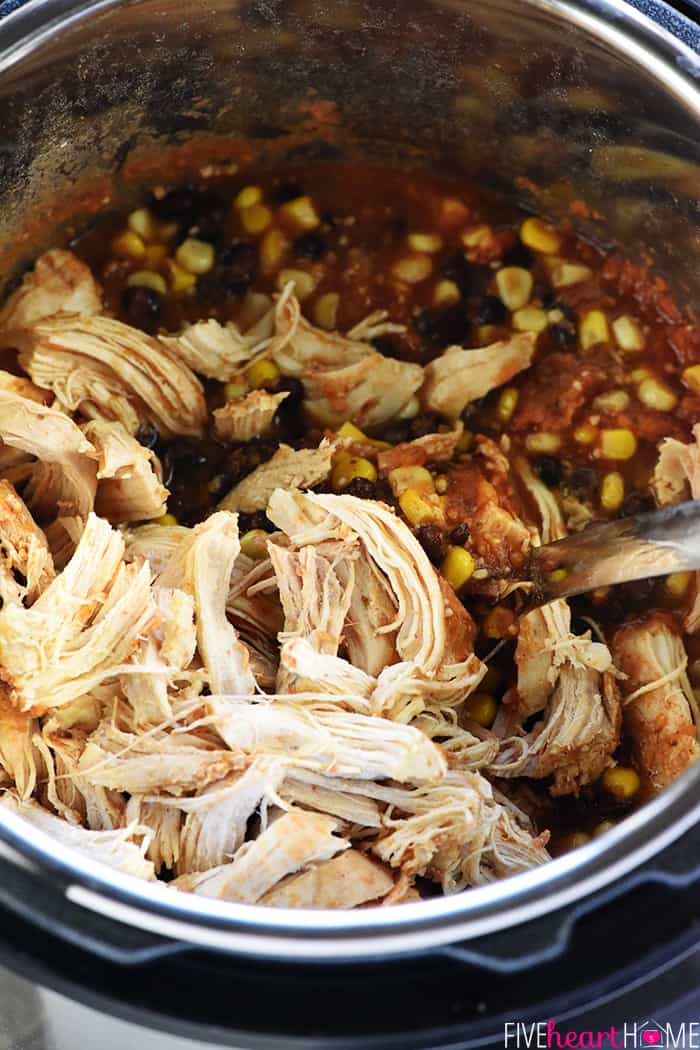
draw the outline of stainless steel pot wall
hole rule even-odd
[[[138,177],[170,177],[177,169],[254,150],[263,162],[354,156],[467,174],[498,191],[517,195],[524,206],[560,216],[581,198],[593,209],[583,221],[593,240],[622,240],[630,250],[643,243],[678,288],[700,301],[700,60],[698,53],[625,4],[609,0],[191,0],[184,6],[177,0],[35,0],[0,24],[0,291],[74,213],[109,207]],[[537,871],[447,899],[348,914],[284,912],[208,901],[119,877],[32,832],[11,815],[0,815],[0,836],[6,856],[54,877],[74,902],[145,929],[230,950],[298,958],[355,957],[412,950],[474,937],[543,915],[619,879],[683,833],[700,819],[700,763],[665,793],[603,838]],[[314,123],[317,100],[333,101],[334,123]],[[645,0],[644,8],[663,13],[663,5]],[[685,22],[688,42],[700,39]]]

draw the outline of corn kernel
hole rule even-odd
[[[615,429],[604,429],[601,433],[600,450],[603,457],[609,459],[622,461],[630,459],[637,450],[637,440],[632,431],[626,428],[619,428]]]
[[[440,223],[445,226],[454,226],[466,221],[469,217],[470,212],[468,206],[456,197],[446,197],[441,200],[439,219]]]
[[[154,271],[142,270],[130,273],[127,279],[127,286],[132,287],[146,287],[164,296],[167,291],[166,283],[162,275]]]
[[[179,524],[178,520],[174,514],[170,513],[166,513],[156,520],[156,524],[163,526],[176,526]]]
[[[603,509],[609,512],[613,512],[618,510],[622,504],[625,496],[625,487],[623,478],[618,472],[614,471],[605,475],[601,483],[600,498],[601,505]]]
[[[242,210],[253,206],[261,202],[263,198],[263,192],[260,187],[251,185],[241,189],[234,199],[234,203],[235,207]]]
[[[468,581],[472,575],[475,567],[473,555],[462,547],[450,546],[441,566],[441,573],[450,585],[458,592]]]
[[[597,436],[598,432],[596,428],[588,424],[583,424],[573,430],[573,434],[574,440],[578,443],[586,445],[593,443]]]
[[[626,801],[634,797],[640,789],[640,778],[634,768],[616,765],[603,772],[602,783],[604,790],[620,801]]]
[[[638,322],[634,317],[627,315],[623,315],[612,321],[612,329],[617,344],[620,349],[626,352],[633,352],[638,351],[644,348],[645,342],[644,334]]]
[[[546,254],[556,254],[561,246],[561,238],[554,228],[536,217],[530,217],[523,222],[520,228],[520,238],[523,243],[533,250]]]
[[[179,245],[175,254],[175,258],[178,264],[189,272],[198,275],[206,274],[212,269],[215,257],[214,248],[210,243],[193,238],[188,238]]]
[[[264,273],[269,274],[274,272],[280,267],[290,248],[289,240],[280,229],[273,227],[266,232],[261,240],[259,248],[260,264]]]
[[[433,263],[429,255],[423,254],[412,254],[397,260],[392,267],[392,273],[395,278],[407,284],[416,284],[428,278],[433,270]]]
[[[678,399],[672,390],[662,382],[653,377],[643,379],[638,388],[637,394],[641,402],[649,407],[658,411],[671,412],[676,405]]]
[[[407,242],[410,248],[415,252],[432,254],[441,250],[443,242],[442,239],[438,234],[421,233],[417,232],[408,235]]]
[[[488,693],[484,692],[477,692],[470,695],[465,702],[463,709],[464,716],[485,728],[489,728],[493,723],[497,714],[498,706],[494,697]]]
[[[257,561],[261,560],[267,556],[267,545],[268,535],[263,529],[253,529],[246,532],[240,539],[240,552],[250,558]]]
[[[592,271],[586,265],[561,260],[556,263],[550,271],[550,282],[553,288],[558,289],[571,287],[577,284],[582,283],[592,277]]]
[[[362,430],[350,421],[345,421],[336,432],[339,438],[347,438],[359,442],[367,442],[369,440]]]
[[[248,387],[246,383],[229,381],[224,386],[224,395],[227,401],[231,401],[236,400],[244,396],[248,391]]]
[[[410,489],[424,495],[434,493],[434,483],[432,475],[424,466],[412,466],[396,467],[389,472],[388,479],[395,497]]]
[[[409,400],[397,414],[395,418],[398,420],[414,419],[420,412],[420,402],[417,396],[413,395]]]
[[[438,515],[436,509],[428,502],[415,490],[409,488],[402,492],[398,499],[400,508],[404,516],[410,524],[417,526],[429,522],[434,521]]]
[[[610,414],[626,411],[630,403],[630,396],[625,390],[613,390],[600,395],[594,399],[593,406],[597,411]]]
[[[272,221],[272,213],[269,208],[262,204],[255,204],[246,208],[241,211],[241,223],[245,231],[251,235],[256,235],[262,233],[269,226]]]
[[[503,267],[496,274],[496,283],[499,296],[506,307],[512,312],[519,310],[527,304],[531,296],[533,284],[533,277],[529,271],[520,267]]]
[[[317,325],[327,331],[333,331],[336,327],[338,306],[339,308],[340,297],[337,292],[328,292],[318,298],[314,305],[313,312],[314,320]]]
[[[438,494],[443,495],[447,492],[449,485],[447,477],[443,475],[440,475],[435,478],[434,486],[435,490]]]
[[[465,429],[456,444],[456,453],[462,453],[466,452],[471,448],[474,438],[473,432]]]
[[[464,246],[468,248],[473,248],[478,247],[492,237],[492,232],[490,227],[481,223],[464,231],[461,238]]]
[[[666,578],[666,587],[671,596],[678,599],[683,597],[689,587],[693,574],[685,571],[671,574]]]
[[[544,310],[531,306],[525,306],[514,313],[512,319],[513,326],[516,330],[524,332],[534,332],[538,333],[544,330],[548,325],[547,315]]]
[[[582,319],[579,326],[579,338],[582,349],[586,350],[600,343],[608,341],[609,335],[607,319],[604,313],[600,310],[596,309],[592,309],[587,312]]]
[[[552,571],[548,574],[549,581],[554,584],[563,582],[568,577],[568,570],[564,567],[562,567]]]
[[[482,634],[487,638],[492,639],[497,639],[511,636],[515,623],[513,611],[504,606],[497,606],[489,612],[482,622],[481,627]]]
[[[561,439],[559,435],[549,432],[537,432],[527,436],[525,444],[528,451],[537,454],[555,453],[561,448]]]
[[[298,228],[304,230],[309,230],[317,227],[320,223],[320,219],[312,202],[308,196],[302,196],[285,203],[279,210],[279,214],[284,216]]]
[[[685,369],[683,373],[683,378],[685,382],[695,394],[700,395],[700,365],[694,365]]]
[[[160,231],[159,226],[152,214],[147,208],[139,208],[129,214],[127,221],[128,227],[145,241],[152,241],[158,239]]]
[[[149,244],[146,248],[143,260],[146,269],[153,270],[157,269],[164,260],[167,254],[167,247],[163,244]]]
[[[517,388],[513,387],[506,387],[499,396],[497,407],[497,413],[500,419],[504,422],[508,422],[511,418],[517,405],[519,397],[519,392]]]
[[[461,293],[457,284],[453,281],[446,279],[442,279],[436,284],[433,293],[432,300],[433,306],[447,306],[457,303],[461,297]]]
[[[196,283],[196,276],[185,269],[172,259],[167,258],[164,263],[167,273],[172,291],[175,293],[185,293],[193,290]]]
[[[592,832],[592,836],[595,838],[600,837],[610,831],[616,826],[614,821],[608,820],[604,820],[596,825]]]
[[[294,291],[298,300],[302,302],[306,300],[312,293],[315,287],[316,281],[312,274],[306,271],[291,268],[281,270],[277,276],[276,281],[277,288],[281,291],[290,282],[294,282]]]
[[[589,836],[584,831],[578,831],[565,836],[559,840],[558,847],[558,852],[568,852],[586,845],[590,840]]]
[[[145,254],[145,245],[141,237],[132,230],[125,230],[114,238],[111,243],[111,248],[114,254],[120,257],[135,259],[135,260],[142,259]]]
[[[346,487],[353,479],[358,478],[375,481],[377,476],[376,468],[370,460],[360,457],[342,457],[334,466],[331,473],[331,483],[334,490],[339,491]]]
[[[163,223],[159,225],[158,236],[160,240],[168,244],[176,240],[180,232],[180,225],[176,222],[172,222],[168,223]]]
[[[258,389],[263,387],[268,383],[274,382],[280,375],[280,370],[274,361],[267,358],[259,358],[250,365],[247,372],[247,378],[251,388]]]

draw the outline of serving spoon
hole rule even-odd
[[[564,539],[532,549],[527,573],[534,585],[525,601],[526,611],[560,598],[566,598],[607,586],[684,571],[700,569],[700,498],[654,511],[591,526]]]

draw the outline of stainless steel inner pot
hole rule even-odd
[[[558,217],[583,198],[592,210],[580,223],[595,242],[621,241],[632,254],[643,244],[682,296],[700,301],[700,37],[687,22],[685,44],[635,9],[615,0],[190,0],[34,0],[0,23],[0,293],[75,214],[87,215],[126,198],[140,180],[172,178],[194,164],[244,158],[252,150],[262,163],[359,157],[469,175],[490,188],[516,196],[524,206]],[[12,814],[0,813],[0,849],[5,859],[59,885],[72,902],[140,929],[226,950],[291,959],[357,958],[412,951],[482,936],[552,912],[625,876],[692,827],[700,819],[700,762],[668,790],[609,834],[545,867],[478,890],[403,907],[345,913],[284,911],[213,902],[117,875],[31,830]],[[315,125],[310,102],[335,101],[339,123]],[[658,0],[646,0],[643,7],[664,13]]]

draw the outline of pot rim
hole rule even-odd
[[[423,950],[478,937],[524,923],[571,904],[622,878],[683,835],[700,819],[700,761],[664,791],[601,838],[536,869],[451,896],[401,906],[345,912],[278,909],[211,900],[169,890],[165,884],[145,882],[117,872],[65,846],[0,806],[0,856],[41,876],[56,876],[70,901],[117,922],[171,938],[221,950],[299,961],[348,960]],[[617,0],[529,0],[534,6],[573,23],[658,79],[696,121],[700,131],[700,55],[640,11]],[[63,29],[115,6],[123,0],[31,0],[0,23],[0,76]],[[652,2],[661,11],[668,8],[657,0]]]

